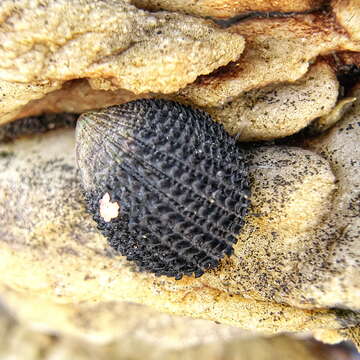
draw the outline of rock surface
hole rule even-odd
[[[255,11],[260,12],[297,12],[313,10],[321,7],[326,2],[323,0],[279,0],[274,1],[264,0],[199,0],[131,0],[132,3],[140,8],[143,8],[151,10],[162,10],[179,11],[204,17],[208,16],[212,17],[223,18],[235,16],[242,13]]]
[[[197,18],[167,12],[149,13],[139,10],[123,1],[99,1],[77,0],[72,2],[70,7],[66,0],[59,1],[49,0],[44,3],[38,0],[27,0],[20,3],[9,1],[2,1],[0,9],[1,28],[0,37],[3,46],[0,52],[2,60],[0,67],[0,76],[1,80],[25,83],[56,80],[61,81],[82,78],[106,80],[106,87],[123,88],[138,93],[151,91],[168,93],[176,90],[195,80],[198,75],[211,72],[218,67],[238,58],[245,46],[242,36],[222,31],[210,22]],[[102,82],[100,88],[104,88]]]
[[[0,125],[14,119],[22,117],[21,112],[24,107],[30,102],[43,98],[46,94],[61,88],[61,82],[57,81],[50,82],[46,81],[41,83],[27,84],[16,83],[0,80],[0,89],[2,96],[0,103]]]
[[[21,118],[43,114],[68,112],[71,113],[80,113],[91,110],[124,103],[141,98],[147,98],[148,94],[137,95],[129,91],[122,89],[112,91],[102,90],[97,90],[92,88],[87,80],[74,80],[64,83],[61,89],[48,93],[40,99],[31,101],[19,110],[15,118]],[[10,113],[6,118],[10,119],[14,118],[14,114]],[[3,121],[6,117],[2,117]]]
[[[322,257],[323,266],[319,269],[312,263],[302,263],[300,271],[314,274],[311,284],[303,286],[302,290],[306,295],[307,299],[318,299],[321,303],[331,307],[336,307],[343,303],[343,307],[360,311],[359,299],[360,295],[360,200],[360,85],[351,93],[357,99],[341,121],[321,138],[309,142],[309,148],[316,152],[328,161],[337,180],[337,186],[332,205],[331,216],[327,217],[322,226],[316,229],[315,237],[319,243],[327,243],[322,253],[318,253],[317,257]],[[323,289],[328,289],[324,293]]]
[[[240,141],[267,140],[289,136],[304,128],[316,118],[328,114],[335,105],[338,97],[339,85],[334,72],[329,65],[324,62],[319,62],[311,67],[308,73],[302,78],[293,83],[270,85],[263,88],[249,91],[220,108],[205,108],[212,118],[223,125],[228,133],[237,137]]]
[[[179,101],[200,106],[207,106],[216,107],[221,106],[233,100],[246,91],[263,87],[267,85],[282,82],[293,82],[300,78],[307,72],[310,65],[317,56],[331,52],[349,50],[360,51],[360,41],[351,38],[340,28],[333,18],[333,14],[308,14],[306,15],[299,15],[289,18],[253,19],[241,22],[230,27],[228,31],[239,34],[245,37],[246,45],[244,52],[238,60],[206,76],[201,76],[193,83],[178,92],[175,97]],[[359,6],[356,12],[360,12]]]
[[[359,4],[357,0],[333,0],[332,4],[337,21],[343,26],[353,39],[360,42],[360,13]]]
[[[0,55],[2,59],[0,66],[0,84],[3,93],[7,98],[2,103],[0,122],[8,121],[17,116],[24,104],[60,87],[65,81],[88,78],[92,88],[99,90],[113,90],[124,89],[136,93],[156,92],[167,93],[176,91],[195,80],[198,75],[210,73],[215,69],[237,59],[244,49],[244,37],[220,29],[209,21],[180,14],[163,12],[149,13],[138,9],[124,1],[77,0],[71,2],[71,7],[67,0],[55,1],[28,0],[20,2],[5,0],[0,3]]]
[[[328,114],[335,105],[338,94],[339,87],[334,70],[323,60],[311,66],[308,73],[302,78],[293,83],[288,83],[264,86],[264,88],[252,90],[243,94],[230,103],[218,108],[205,107],[202,109],[206,111],[217,121],[223,124],[228,133],[238,136],[239,141],[260,140],[267,140],[291,135],[308,125],[314,118]],[[122,103],[151,96],[144,94],[137,95],[123,89],[114,91],[98,90],[92,89],[87,80],[68,81],[61,89],[51,92],[39,99],[31,101],[19,110],[15,110],[17,118],[32,116],[44,113],[60,113],[61,111],[77,113]],[[13,119],[14,113],[12,112],[2,118]],[[159,95],[160,99],[165,96]]]
[[[208,321],[186,319],[157,313],[143,306],[124,304],[123,309],[123,324],[121,318],[122,329],[115,340],[106,344],[96,344],[69,336],[57,334],[49,334],[33,331],[17,323],[4,314],[0,314],[0,356],[4,359],[48,360],[66,359],[89,360],[129,359],[134,360],[146,358],[150,360],[167,359],[175,360],[179,359],[246,360],[277,360],[282,357],[291,360],[316,360],[331,359],[336,355],[350,356],[352,350],[343,346],[334,348],[305,339],[298,339],[283,335],[270,338],[264,338],[247,334],[235,329],[236,335],[229,336],[232,330],[223,331],[226,326],[214,324]],[[352,358],[344,357],[349,360]]]
[[[281,298],[286,286],[291,286],[291,279],[282,285],[266,276],[260,267],[276,260],[277,268],[268,275],[289,272],[289,266],[299,265],[305,245],[303,232],[309,233],[328,212],[334,187],[334,176],[326,161],[312,152],[298,148],[263,147],[253,151],[250,157],[253,164],[252,171],[254,184],[253,199],[254,209],[243,238],[239,239],[235,256],[226,260],[220,268],[197,279],[186,277],[180,281],[136,272],[135,268],[110,250],[105,239],[98,233],[92,220],[84,210],[74,159],[74,135],[72,130],[57,130],[44,135],[26,138],[0,146],[0,237],[1,241],[0,268],[2,275],[0,289],[3,299],[23,322],[45,329],[56,329],[89,337],[108,338],[118,332],[116,305],[124,301],[142,303],[166,312],[211,320],[265,333],[274,333],[282,331],[316,331],[321,338],[328,341],[339,336],[336,330],[358,323],[360,316],[351,312],[321,309],[301,309],[278,303],[293,300],[296,292],[288,292]],[[234,261],[243,266],[252,264],[257,257],[260,266],[253,268],[247,291],[239,290],[236,277],[243,271],[228,265]],[[256,249],[277,238],[282,250],[291,249],[297,262],[278,261],[282,253]],[[310,300],[305,305],[315,308],[329,291],[326,287],[314,305]],[[263,293],[258,286],[264,287]],[[301,212],[301,218],[296,217]]]
[[[222,266],[216,270],[214,276],[210,273],[204,275],[211,285],[230,293],[241,294],[248,297],[290,304],[297,307],[306,308],[322,307],[350,309],[360,312],[360,246],[359,242],[360,224],[359,210],[360,182],[360,150],[358,145],[360,141],[360,89],[352,94],[358,99],[337,126],[332,129],[322,137],[309,142],[309,148],[313,151],[307,154],[288,151],[289,158],[283,164],[281,170],[274,163],[275,155],[271,157],[268,149],[261,159],[255,162],[253,191],[257,194],[253,201],[253,213],[259,215],[249,220],[236,246],[235,255],[224,261]],[[314,151],[318,153],[321,157],[315,155]]]
[[[359,16],[359,9],[354,2],[333,1],[333,10],[283,18],[251,18],[223,30],[210,21],[170,12],[146,12],[136,8],[127,1],[108,0],[104,1],[77,0],[69,7],[66,1],[53,1],[27,0],[20,3],[7,0],[0,3],[0,39],[3,45],[0,54],[3,60],[0,66],[0,86],[3,96],[0,106],[0,124],[19,118],[51,112],[80,112],[124,102],[155,93],[160,97],[175,92],[171,97],[178,101],[205,107],[220,107],[251,90],[278,84],[280,88],[301,78],[319,55],[348,50],[360,51],[360,43],[356,20]],[[232,1],[205,1],[188,3],[200,9],[209,7],[231,11],[247,4],[243,2],[237,5]],[[287,12],[285,6],[294,7],[316,8],[322,2],[315,0],[300,2],[295,0],[290,2],[277,1],[265,3],[274,11],[278,7]],[[137,5],[151,8],[162,7],[162,3],[138,0]],[[250,5],[266,11],[264,1],[252,1]],[[350,63],[358,62],[355,51]],[[171,9],[182,5],[173,1]]]
[[[245,340],[257,336],[254,334],[234,327],[218,324],[211,321],[188,318],[165,314],[151,309],[147,306],[124,302],[116,302],[105,305],[102,309],[114,312],[115,316],[109,317],[108,321],[117,319],[111,328],[114,332],[113,337],[107,336],[104,331],[102,336],[94,336],[86,339],[94,342],[94,346],[103,345],[113,338],[118,341],[133,344],[137,342],[145,346],[146,345],[163,350],[177,350],[215,343],[219,344],[241,338]],[[7,321],[9,326],[23,333],[25,332],[30,333],[30,329],[17,321],[15,317],[11,317],[4,308],[0,308],[0,333],[2,341],[6,336],[10,338],[9,334],[2,334],[1,332],[4,328],[4,322]],[[60,331],[52,329],[48,335],[59,336],[65,335]],[[106,318],[100,319],[103,326],[106,324]],[[40,337],[44,329],[37,329]],[[73,340],[74,344],[77,339],[76,337]],[[81,320],[86,322],[86,317]]]
[[[332,10],[296,15],[286,18],[250,19],[224,29],[207,20],[170,12],[147,12],[130,5],[131,0],[77,0],[70,3],[64,0],[26,0],[21,2],[7,0],[0,2],[0,86],[2,97],[0,103],[0,124],[24,116],[63,111],[79,112],[149,96],[171,97],[183,102],[205,107],[234,134],[245,140],[264,140],[289,135],[301,129],[318,116],[324,116],[316,130],[322,131],[343,115],[343,120],[319,138],[298,141],[298,147],[252,144],[248,151],[252,185],[252,207],[232,256],[223,260],[220,266],[199,278],[185,277],[180,281],[138,272],[134,266],[112,251],[85,210],[74,158],[74,130],[60,130],[0,144],[0,291],[2,301],[23,323],[42,330],[54,330],[106,342],[128,329],[136,333],[139,316],[166,323],[175,321],[177,334],[171,339],[171,325],[166,326],[166,344],[175,344],[181,339],[199,344],[208,334],[216,338],[237,336],[239,330],[191,319],[173,319],[166,315],[159,315],[156,311],[210,320],[268,334],[286,331],[310,331],[318,338],[328,342],[336,342],[348,337],[358,344],[360,324],[360,249],[359,245],[360,215],[360,86],[351,96],[357,98],[349,110],[343,99],[334,109],[338,86],[329,57],[354,67],[359,61],[360,42],[359,27],[360,8],[355,0],[332,0]],[[227,5],[239,12],[231,0],[220,0],[219,17]],[[202,0],[189,12],[206,11],[207,0]],[[7,128],[12,134],[0,134],[1,139],[11,140],[17,126]],[[133,0],[140,6],[155,6],[151,0]],[[145,326],[139,336],[143,339],[152,331]],[[328,63],[315,61],[318,55],[334,54],[324,58]],[[310,1],[301,4],[311,7],[320,3]],[[251,6],[264,6],[264,2],[255,0]],[[44,131],[52,127],[51,121],[43,124]],[[289,103],[297,112],[289,116]],[[245,115],[240,112],[253,101]],[[155,331],[149,341],[159,338]],[[152,309],[129,303],[149,305]],[[244,124],[244,117],[254,125]],[[295,0],[288,6],[298,6]]]

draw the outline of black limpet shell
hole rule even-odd
[[[231,255],[236,238],[242,227],[249,203],[249,185],[243,151],[227,133],[204,112],[168,100],[145,99],[84,114],[80,117],[77,127],[77,160],[81,173],[88,209],[112,247],[137,264],[140,270],[180,279],[184,275],[201,276],[205,271],[217,267],[224,255]]]

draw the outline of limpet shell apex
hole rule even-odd
[[[88,209],[111,246],[132,261],[136,263],[141,271],[146,271],[179,279],[184,275],[200,276],[207,270],[217,267],[224,256],[233,254],[233,246],[242,227],[249,203],[250,192],[244,152],[224,130],[222,126],[212,121],[206,113],[171,101],[156,99],[145,99],[84,114],[79,118],[76,132],[77,142],[77,160],[81,175]]]

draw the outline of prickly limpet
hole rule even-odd
[[[140,270],[181,279],[183,275],[201,276],[205,271],[216,267],[224,256],[233,254],[233,246],[242,227],[249,203],[249,186],[244,152],[227,133],[204,112],[166,100],[146,99],[83,114],[77,122],[77,158],[88,208],[102,233],[106,236],[110,245],[136,264]]]

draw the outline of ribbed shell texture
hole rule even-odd
[[[224,256],[232,254],[234,244],[243,224],[249,202],[249,187],[243,151],[227,133],[204,112],[171,101],[151,99],[135,101],[82,115],[79,120],[77,131],[77,150],[78,162],[82,175],[88,208],[112,247],[137,264],[140,270],[179,279],[184,275],[200,276],[208,269],[215,268]],[[119,215],[108,222],[100,214],[100,201],[107,192],[110,197],[110,201],[119,205]]]

